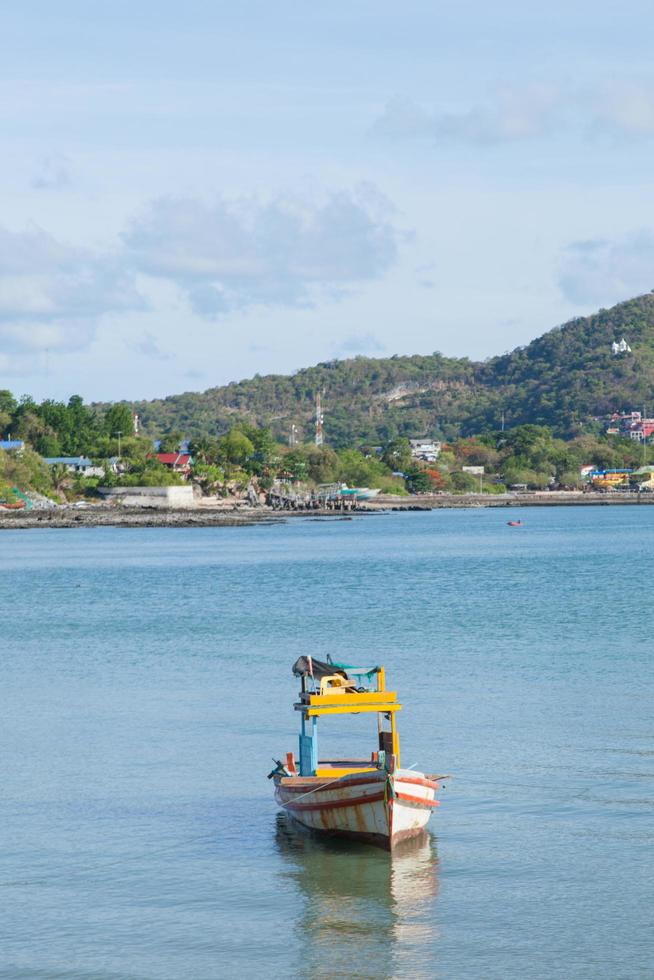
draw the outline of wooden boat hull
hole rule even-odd
[[[288,814],[305,827],[321,833],[344,836],[385,847],[389,849],[401,841],[422,834],[432,811],[438,804],[434,797],[439,784],[423,774],[401,769],[391,774],[382,770],[348,776],[335,780],[318,777],[280,776],[275,778],[275,799]]]

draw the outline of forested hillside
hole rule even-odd
[[[507,428],[529,422],[548,425],[564,437],[592,428],[592,418],[614,410],[643,408],[654,412],[654,295],[647,294],[586,318],[578,318],[545,334],[525,347],[481,363],[434,354],[383,358],[361,358],[323,363],[288,376],[274,375],[253,378],[199,393],[185,393],[154,401],[130,403],[139,414],[145,431],[155,434],[175,430],[187,437],[219,435],[240,422],[270,426],[277,437],[285,440],[292,424],[298,425],[300,439],[311,439],[315,394],[321,392],[325,414],[325,438],[332,446],[386,442],[399,436],[419,437],[425,435],[448,438],[499,429],[503,413]],[[632,352],[613,356],[611,344],[625,336]]]

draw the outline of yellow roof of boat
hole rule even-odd
[[[391,714],[401,710],[401,705],[397,700],[397,693],[385,690],[385,673],[383,667],[377,667],[374,671],[377,681],[377,690],[366,690],[356,686],[355,682],[341,670],[337,673],[322,675],[319,680],[319,691],[302,690],[299,701],[294,706],[296,710],[304,712],[307,718],[329,715],[373,712]]]

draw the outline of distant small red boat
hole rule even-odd
[[[513,527],[520,527],[524,526],[522,521],[509,521],[508,520],[507,525]]]

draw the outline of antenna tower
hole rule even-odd
[[[321,402],[321,396],[319,392],[316,396],[315,406],[316,404],[315,425],[315,446],[322,446],[324,441],[323,428],[324,415],[322,411]]]

